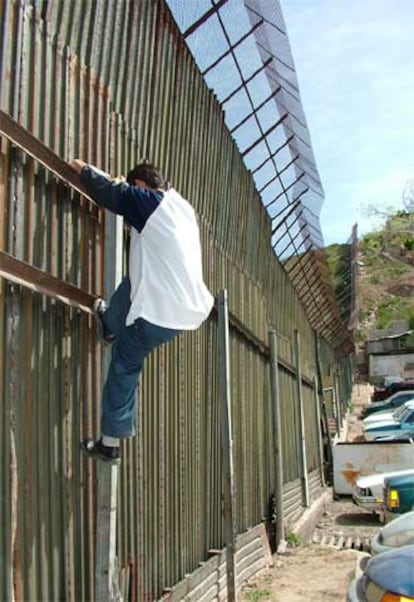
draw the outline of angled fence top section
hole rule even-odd
[[[305,115],[302,107],[294,63],[284,20],[278,0],[201,0],[191,3],[180,0],[166,0],[176,22],[208,86],[213,90],[224,110],[226,124],[239,148],[246,166],[252,174],[257,190],[272,222],[271,244],[297,291],[312,325],[337,346],[341,346],[349,352],[353,347],[352,339],[339,312],[327,263],[319,218],[324,198],[324,193],[316,165]]]
[[[300,98],[299,88],[285,25],[278,1],[260,0],[225,0],[214,2],[207,0],[191,3],[180,0],[168,0],[168,4],[181,31],[208,85],[217,96],[225,112],[225,120],[255,181],[257,189],[273,222],[272,244],[277,255],[282,258],[306,251],[308,247],[319,248],[324,245],[319,223],[319,215],[323,200],[323,190],[315,162],[308,129]],[[292,236],[289,242],[277,239],[287,219]]]

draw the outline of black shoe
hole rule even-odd
[[[114,334],[109,331],[104,322],[102,318],[103,313],[107,310],[107,306],[104,300],[98,297],[93,304],[93,315],[95,323],[95,328],[96,334],[99,340],[105,345],[109,345],[113,343],[116,338]]]
[[[115,464],[119,464],[121,460],[120,457],[120,447],[115,447],[105,446],[102,442],[102,440],[85,439],[85,440],[81,442],[81,450],[84,454],[90,458],[94,459],[98,459],[110,463]]]

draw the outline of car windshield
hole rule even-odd
[[[411,409],[404,405],[403,405],[397,409],[393,412],[393,417],[398,420],[401,420],[404,415],[407,414],[407,409],[409,414],[410,410]]]
[[[393,403],[404,403],[406,402],[414,399],[414,395],[412,392],[409,392],[405,393],[401,393],[396,395],[393,399]]]
[[[404,406],[397,411],[402,410],[400,414],[397,419],[402,422],[407,420],[408,417],[413,413],[413,409],[408,407],[407,407]]]

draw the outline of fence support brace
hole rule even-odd
[[[285,539],[283,499],[283,484],[284,480],[283,473],[283,457],[282,440],[283,440],[281,423],[280,402],[279,385],[278,362],[278,354],[277,333],[270,330],[269,335],[271,359],[271,389],[273,416],[274,444],[274,450],[276,461],[275,496],[276,500],[276,550]]]
[[[220,382],[221,412],[222,450],[223,482],[223,498],[224,526],[226,549],[227,597],[227,602],[237,602],[236,576],[236,565],[235,561],[236,551],[236,531],[235,518],[236,514],[235,502],[236,498],[233,453],[231,409],[230,382],[229,339],[229,324],[227,290],[223,289],[220,293],[218,299],[219,374]]]

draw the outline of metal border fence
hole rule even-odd
[[[93,204],[75,184],[66,162],[77,155],[117,175],[144,156],[158,162],[180,191],[193,203],[200,217],[205,277],[215,295],[225,287],[229,293],[231,380],[238,535],[261,523],[271,526],[275,520],[276,473],[268,330],[277,331],[281,418],[283,425],[284,489],[287,524],[314,497],[323,481],[324,458],[320,457],[320,427],[314,415],[320,404],[325,437],[330,408],[324,408],[318,383],[315,334],[292,283],[270,247],[272,225],[223,118],[222,108],[204,81],[163,1],[34,2],[18,0],[1,3],[0,70],[1,91],[0,220],[1,453],[0,500],[0,600],[93,600],[96,527],[96,467],[80,457],[78,442],[85,435],[96,435],[105,358],[93,332],[89,303],[107,289],[107,271],[114,243],[109,217]],[[148,361],[139,388],[136,438],[123,443],[119,484],[117,550],[123,596],[131,600],[155,600],[223,545],[221,420],[220,416],[217,317],[215,310],[204,326],[157,351]],[[349,394],[350,375],[340,367],[350,361],[321,338],[319,370],[326,381],[338,375],[343,402]],[[301,394],[304,415],[300,432],[298,390]],[[295,356],[294,331],[300,338],[300,351]],[[307,480],[308,500],[303,498],[303,480]]]

